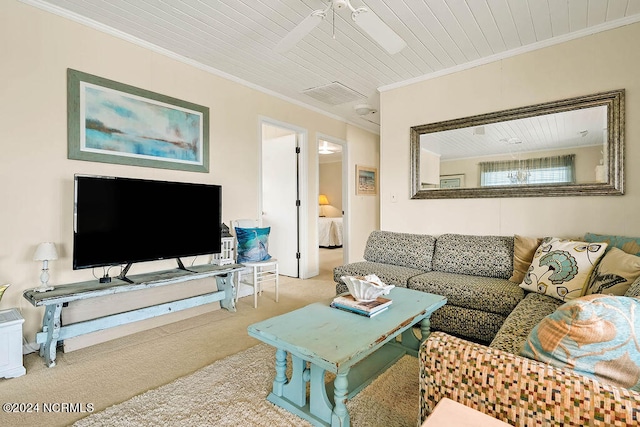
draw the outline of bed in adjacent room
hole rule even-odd
[[[342,247],[343,243],[343,217],[320,217],[318,222],[319,226],[319,247],[330,248]]]

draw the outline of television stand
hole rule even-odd
[[[36,333],[36,343],[40,344],[40,355],[45,358],[45,362],[48,367],[55,366],[57,343],[66,339],[109,328],[159,316],[165,314],[219,301],[222,308],[232,312],[236,311],[234,299],[235,288],[233,275],[245,268],[241,263],[222,266],[206,264],[205,265],[190,266],[190,270],[176,269],[131,276],[130,282],[115,278],[109,283],[100,283],[95,280],[61,285],[50,291],[45,292],[25,291],[22,296],[36,307],[45,306],[41,332]],[[101,317],[67,325],[61,325],[61,312],[70,302],[119,293],[152,288],[211,277],[215,277],[217,286],[217,291],[188,298]]]
[[[137,283],[136,282],[126,276],[133,263],[128,263],[122,270],[120,274],[117,277],[117,279],[124,281],[131,284]],[[188,270],[184,265],[180,258],[176,258],[179,270],[182,270],[195,273],[195,271]],[[169,270],[170,273],[174,270]],[[107,282],[100,282],[103,283],[109,283]]]

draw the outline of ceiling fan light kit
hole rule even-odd
[[[278,53],[284,53],[293,48],[296,44],[316,27],[326,17],[328,12],[333,8],[334,12],[346,9],[351,10],[351,17],[355,24],[359,26],[366,34],[383,48],[390,54],[394,54],[399,52],[406,46],[406,42],[386,24],[373,12],[369,9],[365,7],[354,8],[351,4],[349,0],[331,0],[326,8],[315,10],[302,21],[277,44],[274,49]]]

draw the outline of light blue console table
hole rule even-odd
[[[389,296],[394,302],[385,312],[371,318],[329,307],[330,301],[312,304],[302,308],[249,326],[248,334],[276,348],[276,372],[272,391],[266,398],[271,402],[307,420],[317,426],[347,427],[351,424],[345,403],[405,354],[417,355],[420,342],[413,333],[412,326],[420,322],[423,340],[430,334],[429,315],[446,303],[446,297],[403,288],[393,288]],[[325,384],[325,375],[327,371],[337,375],[333,383]],[[291,377],[287,378],[287,352],[291,355]],[[306,390],[307,381],[310,385],[308,402]],[[400,343],[395,339],[400,333],[402,338]]]
[[[22,296],[36,307],[45,306],[42,327],[42,331],[36,334],[36,343],[40,344],[40,353],[49,367],[55,366],[56,350],[59,341],[89,333],[186,309],[218,301],[224,309],[235,312],[234,291],[234,274],[245,268],[240,263],[222,266],[206,265],[189,266],[189,270],[177,269],[131,276],[128,277],[133,283],[114,278],[110,283],[100,283],[96,280],[63,285],[46,292],[25,291]],[[188,298],[125,312],[67,325],[61,325],[61,311],[70,302],[119,293],[146,289],[215,276],[217,291]]]

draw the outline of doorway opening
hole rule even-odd
[[[346,142],[338,139],[323,135],[319,135],[317,139],[318,159],[318,204],[319,208],[318,221],[318,269],[320,278],[333,279],[333,268],[347,262],[348,232],[348,205],[347,146]]]

